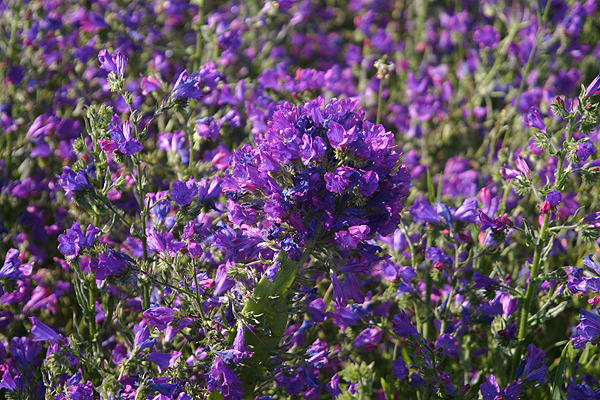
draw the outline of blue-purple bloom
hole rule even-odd
[[[242,386],[242,383],[239,379],[221,358],[217,357],[211,368],[210,373],[205,373],[205,378],[207,382],[207,387],[210,392],[214,392],[217,388],[226,400],[237,400],[244,395],[244,390]]]
[[[145,325],[141,327],[137,326],[134,327],[135,338],[134,336],[134,349],[141,350],[152,347],[156,344],[156,339],[150,339],[150,332],[148,327],[149,326]]]
[[[593,345],[597,345],[600,341],[600,317],[597,309],[595,314],[582,308],[580,312],[580,323],[576,326],[577,335],[571,336],[570,340],[573,340],[573,347],[577,349],[584,348],[589,341]]]
[[[401,311],[401,313],[394,316],[393,320],[394,324],[393,332],[399,336],[405,338],[411,337],[419,341],[424,341],[424,339],[418,332],[416,328],[412,324],[404,311]]]
[[[545,133],[546,131],[546,126],[542,118],[538,109],[534,107],[531,107],[526,117],[527,124],[531,127],[534,127]]]
[[[17,387],[17,385],[14,379],[11,375],[9,371],[9,369],[6,369],[0,381],[0,389],[7,389],[11,391],[14,391]]]
[[[383,331],[377,328],[367,328],[362,331],[354,340],[352,344],[353,346],[360,347],[371,344],[381,341],[383,335]]]
[[[515,379],[516,380],[523,376],[522,380],[533,380],[542,384],[548,372],[545,356],[545,352],[531,344],[528,346],[526,359],[522,363],[517,370],[517,373]]]
[[[485,382],[480,386],[481,393],[483,397],[483,400],[496,400],[500,399],[509,400],[517,400],[521,393],[520,382],[513,381],[507,388],[501,390],[494,375],[488,375]]]
[[[59,235],[58,240],[59,244],[58,249],[67,259],[72,260],[77,257],[82,247],[85,248],[90,249],[95,241],[100,229],[90,224],[87,228],[85,236],[81,230],[80,224],[78,221],[73,224],[71,228],[66,230],[66,233]]]
[[[392,376],[399,379],[403,379],[407,377],[408,377],[409,371],[404,360],[401,357],[400,359],[392,361]]]
[[[475,288],[482,288],[490,286],[494,286],[498,284],[498,282],[497,281],[482,274],[476,271],[474,271],[472,280],[473,280]]]
[[[33,340],[37,342],[38,341],[49,341],[57,343],[60,341],[59,335],[51,328],[41,322],[35,317],[29,317],[29,319],[33,325],[31,331],[32,336],[33,334]]]
[[[185,70],[180,74],[171,93],[173,100],[177,100],[179,98],[186,98],[199,99],[205,95],[209,91],[215,88],[219,82],[223,80],[223,75],[217,71],[214,63],[209,62],[191,75]]]
[[[328,346],[327,342],[323,341],[317,338],[308,348],[306,354],[308,357],[307,362],[313,367],[319,369],[328,364],[328,356],[330,352],[327,350]]]
[[[558,205],[561,201],[562,200],[562,196],[561,192],[555,189],[553,189],[546,195],[545,199],[550,205],[554,206]]]
[[[577,145],[575,152],[577,156],[577,157],[581,162],[585,161],[592,155],[596,152],[596,150],[594,144],[590,141],[585,141],[583,142],[579,142]]]
[[[123,54],[121,52],[117,52],[115,55],[111,55],[105,48],[99,52],[98,57],[99,62],[101,68],[120,77],[123,77],[124,71],[127,65],[127,57]]]
[[[74,193],[80,191],[84,191],[92,188],[92,187],[84,170],[81,170],[76,173],[68,166],[63,166],[63,174],[55,176],[60,180],[58,182],[65,192],[68,199],[71,200]]]
[[[158,366],[159,372],[165,370],[173,366],[177,358],[181,357],[181,352],[175,351],[170,352],[172,353],[166,353],[158,352],[154,351],[147,356],[145,360],[153,362]]]
[[[231,349],[222,351],[214,351],[225,363],[229,363],[240,364],[244,358],[248,358],[252,356],[253,352],[248,349],[245,345],[245,330],[243,326],[239,325],[237,329],[236,337],[233,344]]]
[[[7,252],[4,263],[0,271],[0,280],[5,279],[20,279],[31,274],[32,270],[32,264],[23,264],[19,256],[19,251],[16,249],[11,249]]]
[[[418,199],[416,199],[412,206],[411,205],[408,209],[413,218],[415,222],[434,223],[441,223],[441,217],[437,212],[429,203],[423,196]]]
[[[187,182],[183,182],[179,180],[173,182],[171,193],[171,198],[175,203],[181,207],[190,204],[195,196],[197,195],[198,191],[193,177],[191,177]]]
[[[585,92],[585,96],[588,97],[594,96],[600,93],[600,75],[598,75],[587,87]]]
[[[128,119],[121,124],[121,120],[119,116],[115,114],[113,117],[109,126],[109,131],[112,140],[99,140],[100,147],[103,151],[108,152],[118,150],[125,155],[130,156],[143,150],[143,145],[136,139],[132,137],[132,129]]]
[[[95,272],[96,280],[103,280],[114,274],[117,274],[126,270],[129,264],[135,262],[131,258],[123,253],[108,248],[108,254],[100,254],[98,259],[93,259],[90,263],[90,269]]]

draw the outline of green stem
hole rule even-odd
[[[380,80],[379,90],[378,97],[377,116],[376,117],[376,124],[380,124],[381,122],[382,101],[382,95],[384,78],[382,77]]]
[[[201,64],[202,51],[203,47],[203,41],[202,28],[204,17],[204,0],[198,0],[198,18],[197,25],[196,44],[196,48],[194,58],[193,70],[196,71],[200,68]]]
[[[258,283],[252,295],[243,309],[242,314],[251,318],[256,318],[261,322],[260,327],[253,332],[246,333],[246,345],[250,347],[254,353],[252,357],[246,360],[247,367],[243,368],[239,376],[243,384],[246,399],[251,399],[257,382],[257,376],[261,376],[264,372],[264,364],[273,354],[287,326],[289,307],[286,301],[286,293],[294,281],[300,269],[308,259],[312,251],[312,246],[308,244],[299,260],[292,260],[288,258],[285,252],[281,251],[278,257],[280,261],[280,267],[272,282],[264,276]]]
[[[513,377],[523,352],[523,347],[522,342],[526,335],[527,323],[529,318],[535,287],[535,283],[540,265],[542,252],[546,244],[549,231],[550,213],[545,214],[536,245],[528,286],[525,297],[521,303],[521,311],[518,338],[520,342],[516,350],[513,361],[512,370]],[[565,156],[564,152],[559,152],[555,180],[553,188],[560,191],[563,174],[563,168]],[[570,139],[574,128],[573,119],[570,119],[567,125],[567,143]],[[547,264],[544,271],[549,272],[549,266]]]

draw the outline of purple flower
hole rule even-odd
[[[138,351],[141,350],[152,347],[156,344],[156,339],[150,339],[150,332],[148,326],[144,325],[143,327],[135,326],[134,329],[135,336],[134,341],[134,346]]]
[[[252,356],[253,352],[248,349],[244,344],[245,340],[245,332],[243,326],[239,325],[237,329],[236,337],[233,344],[231,349],[222,351],[213,351],[226,363],[232,362],[236,364],[240,364],[244,358],[248,358]]]
[[[339,374],[336,373],[331,379],[329,383],[325,384],[325,389],[332,395],[333,399],[335,399],[339,396],[340,392],[340,378]]]
[[[546,195],[545,199],[550,205],[554,206],[558,205],[561,201],[562,199],[562,193],[555,189],[553,189]]]
[[[435,348],[440,350],[450,358],[458,358],[459,354],[459,348],[457,339],[453,336],[449,334],[444,333],[439,336],[435,344]]]
[[[13,391],[17,388],[17,385],[14,379],[11,375],[10,375],[8,367],[4,372],[4,373],[0,382],[0,389],[4,388]]]
[[[479,223],[481,231],[491,228],[493,232],[497,233],[503,230],[504,228],[513,226],[513,222],[509,218],[505,216],[491,218],[486,214],[479,210],[479,215],[480,221]]]
[[[432,247],[426,248],[426,259],[431,260],[429,261],[434,261],[434,267],[440,267],[444,265],[452,265],[452,260],[448,255],[447,257],[442,249]]]
[[[369,197],[369,196],[373,195],[378,188],[379,184],[379,178],[376,172],[372,171],[368,171],[362,175],[358,182],[359,191],[365,196]]]
[[[407,377],[409,373],[409,371],[404,360],[400,358],[400,359],[392,361],[392,376],[401,380]]]
[[[592,253],[591,255],[586,256],[582,261],[584,265],[592,270],[599,276],[600,276],[600,266],[594,262]]]
[[[377,328],[366,328],[355,338],[352,345],[356,347],[359,347],[379,342],[382,339],[383,331]]]
[[[545,352],[531,344],[527,349],[528,354],[526,358],[518,368],[515,380],[519,379],[520,375],[524,375],[523,380],[534,380],[542,384],[547,374],[548,370],[545,360]]]
[[[114,56],[110,54],[107,50],[104,49],[99,52],[98,57],[99,62],[101,68],[120,77],[123,77],[124,71],[127,65],[127,57],[120,52],[117,52]]]
[[[197,124],[196,131],[200,137],[207,139],[207,140],[216,141],[218,137],[220,129],[220,126],[215,122],[214,118],[210,117],[207,117],[196,120],[195,123]]]
[[[109,130],[112,140],[99,140],[100,147],[103,151],[108,152],[114,151],[118,149],[120,152],[128,156],[132,155],[143,150],[143,145],[136,139],[131,137],[132,131],[131,124],[126,120],[121,126],[121,121],[119,116],[115,114],[113,117],[109,126]]]
[[[573,347],[577,349],[584,348],[589,341],[593,345],[597,345],[600,341],[600,316],[589,311],[582,309],[580,312],[580,322],[576,327],[578,334],[570,337],[570,339],[574,341]]]
[[[470,197],[464,201],[462,205],[455,211],[453,215],[454,219],[461,220],[467,222],[475,223],[477,220],[477,199],[474,197]]]
[[[104,280],[108,277],[114,274],[117,274],[126,270],[128,266],[128,262],[133,262],[128,256],[108,248],[110,254],[100,254],[98,259],[93,259],[90,263],[90,269],[95,272],[96,280]]]
[[[575,152],[578,158],[581,162],[585,161],[592,155],[596,152],[596,150],[592,142],[588,141],[583,141],[585,142],[581,142],[577,143],[577,146]]]
[[[33,341],[49,341],[57,343],[60,341],[59,335],[52,329],[38,320],[36,317],[29,317],[29,319],[33,325],[31,331],[32,336],[33,334]]]
[[[74,192],[83,191],[87,190],[92,188],[92,187],[84,170],[80,170],[76,174],[70,167],[66,166],[63,169],[63,174],[55,176],[59,179],[59,184],[63,189],[68,199],[71,200]]]
[[[148,249],[157,252],[162,255],[167,255],[173,257],[185,246],[184,242],[174,240],[174,236],[172,232],[158,233],[154,227],[151,227],[147,233],[147,237]]]
[[[346,250],[351,249],[355,249],[362,240],[366,239],[370,232],[370,228],[366,225],[361,225],[357,226],[353,226],[348,229],[348,231],[340,231],[335,233],[335,241],[341,249]]]
[[[31,274],[32,270],[32,264],[23,264],[19,256],[19,251],[16,249],[11,249],[7,252],[3,266],[0,270],[0,280],[7,279],[20,279]]]
[[[529,179],[531,179],[531,172],[529,167],[527,163],[523,158],[519,156],[516,160],[516,166],[518,171],[525,177]]]
[[[171,199],[175,201],[175,203],[181,207],[190,204],[198,192],[195,182],[193,177],[191,177],[187,182],[183,182],[179,180],[173,182],[171,193]]]
[[[494,375],[488,375],[485,382],[480,386],[481,393],[483,397],[483,400],[495,400],[499,399],[510,400],[516,400],[520,396],[521,390],[520,388],[521,382],[514,381],[505,389],[501,391]]]
[[[588,97],[594,96],[598,94],[599,94],[600,90],[600,75],[599,75],[588,85],[585,92],[585,96]]]
[[[472,279],[475,285],[475,288],[482,288],[490,286],[497,285],[498,283],[497,281],[482,274],[476,271],[474,271],[473,275],[473,279]]]
[[[214,392],[217,388],[226,400],[236,400],[240,398],[244,395],[244,390],[242,386],[242,383],[220,357],[217,357],[211,368],[210,373],[205,374],[205,378],[207,383],[207,387],[210,392]]]
[[[177,100],[179,98],[187,98],[198,99],[204,96],[205,92],[204,88],[210,89],[214,89],[223,78],[222,74],[217,71],[213,63],[209,63],[206,65],[201,67],[200,70],[195,72],[190,76],[186,69],[180,74],[171,93],[173,100]]]
[[[327,357],[330,352],[327,350],[328,344],[324,341],[317,339],[308,347],[306,354],[308,357],[307,362],[313,367],[319,369],[328,364],[328,359]]]
[[[173,321],[175,312],[173,309],[165,307],[152,307],[145,311],[144,314],[148,321],[148,324],[159,329],[162,333],[167,326],[167,324]]]
[[[497,47],[500,37],[500,35],[493,25],[485,25],[482,27],[475,27],[473,34],[473,40],[477,43],[480,48],[487,49],[492,49]]]
[[[404,338],[411,337],[419,341],[424,341],[424,338],[419,334],[417,330],[412,324],[404,311],[401,311],[401,313],[394,316],[393,320],[394,324],[393,332],[399,336]]]
[[[330,144],[333,148],[337,150],[341,150],[343,146],[354,143],[358,138],[358,133],[356,127],[351,127],[348,131],[341,125],[334,121],[330,121],[328,127],[327,136]]]
[[[424,197],[419,198],[408,209],[412,216],[415,222],[436,223],[441,223],[441,217],[435,210],[427,201]]]
[[[81,248],[84,247],[90,249],[95,241],[100,229],[90,224],[87,228],[85,236],[82,233],[79,222],[75,222],[70,229],[67,229],[65,234],[60,234],[58,238],[59,244],[58,249],[67,259],[72,260],[78,255]]]
[[[157,365],[160,372],[169,368],[173,366],[177,358],[181,357],[181,352],[175,351],[169,353],[153,352],[149,354],[146,358],[147,361],[153,362]]]
[[[527,124],[531,127],[534,127],[545,133],[546,131],[546,126],[540,114],[538,109],[534,107],[531,107],[528,114],[527,113],[526,120]]]

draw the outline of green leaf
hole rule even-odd
[[[562,351],[560,359],[554,379],[549,400],[561,400],[561,393],[563,382],[563,375],[565,364],[567,350],[571,347],[572,342],[569,342]]]

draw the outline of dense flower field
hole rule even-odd
[[[600,399],[600,185],[600,160],[596,149],[600,134],[600,6],[596,1],[542,0],[538,2],[393,0],[147,1],[0,0],[0,258],[0,398],[73,400],[315,399]]]

